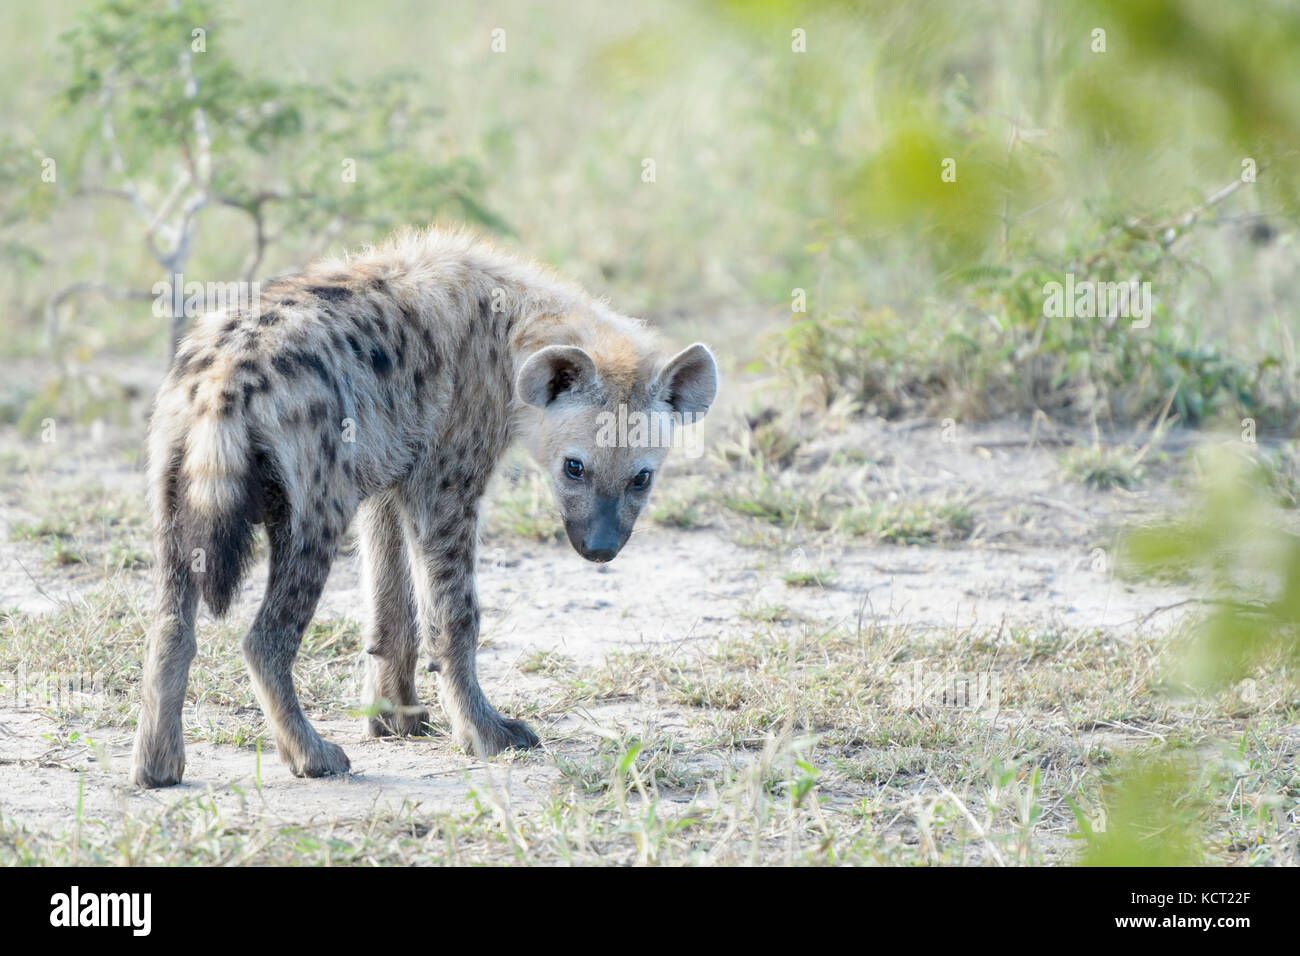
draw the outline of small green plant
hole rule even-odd
[[[61,566],[87,563],[87,558],[85,554],[79,547],[65,539],[56,537],[50,541],[49,559],[54,565]]]
[[[709,497],[702,488],[699,482],[695,481],[684,485],[675,485],[665,494],[654,499],[650,515],[651,519],[659,525],[687,530],[708,526],[706,507]]]
[[[556,543],[564,540],[563,524],[557,518],[548,482],[538,469],[525,462],[508,474],[498,484],[489,501],[484,526],[485,534],[489,537],[515,536],[544,543]]]
[[[847,512],[843,520],[844,529],[852,534],[873,537],[882,542],[909,545],[933,544],[963,540],[970,536],[975,526],[974,514],[969,505],[958,501],[937,500],[888,502],[854,508]]]
[[[721,497],[724,506],[738,514],[785,528],[803,527],[818,530],[830,529],[835,519],[835,502],[828,483],[833,479],[829,474],[813,483],[801,482],[791,473],[776,473],[760,460],[755,458],[753,470],[742,474]]]
[[[574,665],[573,659],[568,656],[552,650],[541,648],[536,648],[524,655],[517,664],[518,669],[524,673],[548,676],[553,676],[570,671]]]
[[[740,617],[745,620],[762,623],[782,623],[790,620],[790,610],[782,604],[765,604],[756,607],[743,609],[740,613]]]
[[[1092,489],[1103,491],[1118,488],[1127,490],[1137,487],[1144,476],[1144,471],[1140,458],[1125,450],[1092,445],[1071,451],[1065,458],[1064,465],[1068,473]]]
[[[783,409],[768,407],[751,416],[744,417],[726,439],[716,443],[712,452],[725,463],[746,465],[753,468],[777,472],[789,467],[806,439],[807,426],[802,420],[798,402],[787,402]]]
[[[833,571],[822,569],[800,569],[788,571],[782,574],[782,579],[786,586],[794,588],[808,588],[815,587],[824,588],[832,586],[837,578]]]

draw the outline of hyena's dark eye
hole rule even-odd
[[[582,480],[585,470],[582,462],[576,459],[570,458],[566,458],[564,465],[564,469],[567,476],[574,480]]]
[[[647,469],[642,469],[632,480],[630,484],[633,489],[640,490],[644,490],[649,486],[653,472]]]

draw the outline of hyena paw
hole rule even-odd
[[[141,735],[136,742],[131,779],[135,786],[148,789],[172,786],[181,783],[185,766],[184,738],[178,733],[167,735]]]
[[[350,760],[340,746],[323,740],[318,740],[303,754],[286,753],[286,760],[292,773],[300,777],[319,777],[344,773],[350,770]]]
[[[539,738],[524,721],[502,717],[498,715],[493,721],[473,728],[464,728],[458,735],[458,740],[467,751],[485,756],[492,756],[508,748],[529,749],[540,746]]]
[[[365,732],[372,737],[401,736],[425,736],[433,734],[429,708],[412,705],[400,707],[392,712],[383,712],[367,718]]]

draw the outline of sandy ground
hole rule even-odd
[[[780,550],[738,545],[731,515],[686,532],[645,523],[617,561],[607,566],[588,565],[564,545],[491,541],[480,556],[480,590],[485,613],[481,670],[488,695],[506,710],[545,691],[540,681],[517,668],[520,657],[539,648],[555,650],[582,664],[598,665],[611,653],[653,648],[686,655],[737,632],[743,611],[780,602],[797,616],[827,627],[992,628],[1017,625],[1134,631],[1155,615],[1165,625],[1187,595],[1175,589],[1133,586],[1112,573],[1108,547],[1116,526],[1177,499],[1167,485],[1141,495],[1090,492],[1062,476],[1059,448],[1025,447],[1026,429],[1012,424],[975,429],[955,442],[940,441],[937,423],[863,423],[809,448],[798,467],[814,472],[829,448],[867,447],[873,463],[862,474],[873,495],[911,497],[956,493],[972,503],[978,522],[971,539],[957,547],[833,546],[813,533]],[[344,778],[302,781],[291,776],[267,748],[259,762],[251,748],[203,742],[189,745],[185,783],[169,790],[138,794],[127,786],[130,740],[125,730],[81,725],[93,744],[59,735],[59,724],[39,709],[0,706],[0,813],[30,828],[62,828],[75,816],[80,799],[85,819],[206,795],[223,811],[305,823],[360,816],[382,807],[461,808],[472,791],[523,809],[536,801],[559,776],[555,758],[589,749],[598,727],[686,732],[688,715],[672,709],[640,707],[635,699],[547,717],[539,726],[548,752],[542,760],[481,762],[460,752],[444,740],[364,740],[358,720],[341,714],[312,714],[318,729],[349,751],[354,771]],[[0,560],[0,606],[41,613],[105,585],[90,568],[51,568],[34,545],[6,540]],[[51,465],[68,481],[95,472],[108,488],[138,488],[141,476],[128,464],[105,466],[89,440]],[[362,605],[356,555],[345,555],[333,571],[319,614],[357,616]],[[780,576],[788,570],[833,569],[833,583],[826,587],[787,588]],[[246,582],[235,614],[249,620],[265,579],[264,565]],[[22,515],[12,488],[0,513],[0,538]],[[187,706],[186,723],[202,726],[212,709],[198,704]],[[135,586],[145,587],[144,572],[134,575]]]
[[[82,737],[69,741],[67,725],[38,708],[0,702],[0,814],[30,828],[65,829],[80,810],[86,820],[203,796],[225,813],[303,823],[361,817],[377,808],[460,809],[473,792],[526,809],[560,776],[557,759],[589,752],[601,729],[687,733],[690,716],[648,696],[560,713],[546,712],[546,682],[517,668],[521,657],[542,647],[586,665],[599,665],[611,654],[649,649],[687,655],[745,630],[744,612],[779,603],[796,617],[826,628],[1098,628],[1133,634],[1154,619],[1166,627],[1189,595],[1174,588],[1136,586],[1115,575],[1111,558],[1116,529],[1146,513],[1178,507],[1177,487],[1154,476],[1140,493],[1089,491],[1063,473],[1062,446],[1086,437],[1009,423],[943,430],[940,421],[852,423],[804,443],[794,472],[813,476],[836,450],[861,452],[861,482],[873,501],[954,497],[969,503],[977,520],[970,538],[956,546],[857,546],[796,528],[781,547],[759,547],[739,532],[749,520],[715,509],[692,531],[643,524],[619,558],[608,566],[590,566],[565,546],[510,539],[487,541],[480,555],[480,591],[484,614],[481,672],[487,695],[506,712],[530,701],[542,704],[544,720],[534,721],[547,749],[542,759],[479,761],[440,738],[371,740],[361,737],[359,720],[340,713],[310,715],[320,731],[348,751],[354,771],[343,778],[296,780],[266,748],[259,759],[250,747],[201,742],[189,744],[185,784],[163,791],[139,793],[128,787],[129,731],[74,721]],[[63,487],[98,483],[110,493],[138,494],[144,485],[137,466],[119,452],[138,442],[132,429],[100,431],[70,426],[61,436],[57,454],[10,430],[3,446],[14,464],[0,486],[0,608],[45,614],[107,586],[103,573],[83,564],[53,565],[40,545],[12,538],[14,524],[40,517],[34,504]],[[362,604],[355,554],[337,561],[317,615],[360,616]],[[246,581],[234,615],[250,621],[266,578],[264,563]],[[788,588],[781,575],[798,570],[833,571],[827,586]],[[186,706],[186,725],[200,727],[221,714],[202,703]],[[147,588],[146,571],[117,576],[113,586]],[[1180,447],[1205,439],[1175,433],[1168,443]],[[422,696],[433,693],[433,678],[421,675]],[[699,462],[684,467],[698,475],[709,471]]]

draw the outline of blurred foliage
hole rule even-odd
[[[1278,504],[1268,460],[1247,463],[1223,453],[1207,462],[1200,500],[1186,517],[1166,524],[1132,531],[1123,538],[1121,561],[1145,574],[1194,574],[1210,612],[1193,623],[1191,641],[1174,643],[1175,657],[1168,667],[1172,684],[1199,694],[1216,694],[1234,687],[1239,696],[1253,705],[1257,678],[1294,691],[1300,689],[1300,527]],[[1212,791],[1233,800],[1231,761],[1202,754],[1197,758],[1170,743],[1132,754],[1110,778],[1103,792],[1107,829],[1100,833],[1075,809],[1086,848],[1082,861],[1088,865],[1188,865],[1205,861],[1204,806]],[[1255,812],[1273,813],[1266,800]],[[1215,743],[1207,737],[1201,748]]]
[[[810,250],[825,251],[821,299],[793,319],[776,344],[774,362],[798,378],[815,380],[826,399],[845,393],[881,414],[944,409],[981,417],[1039,408],[1070,416],[1132,422],[1160,410],[1170,393],[1178,420],[1193,425],[1227,412],[1255,416],[1263,427],[1290,430],[1296,426],[1295,371],[1279,342],[1255,354],[1235,354],[1199,338],[1207,318],[1182,290],[1208,270],[1185,252],[1198,228],[1218,221],[1220,204],[1262,209],[1293,227],[1300,207],[1300,74],[1279,75],[1275,64],[1300,61],[1300,6],[1280,3],[1244,4],[1226,10],[1209,0],[1090,0],[1077,4],[922,3],[718,3],[721,16],[744,24],[770,45],[777,30],[805,27],[809,50],[762,92],[771,106],[764,115],[791,141],[807,141],[808,188],[835,196],[829,211],[809,224]],[[1068,274],[1092,282],[1150,281],[1158,304],[1150,329],[1088,317],[1043,318],[1044,285]],[[854,246],[871,255],[929,261],[938,279],[920,277],[905,299],[870,302],[839,257]],[[880,39],[867,59],[847,58],[837,28]],[[1240,190],[1222,188],[1240,177],[1249,159],[1258,177]],[[777,195],[807,206],[805,191]]]
[[[442,215],[504,231],[508,226],[483,200],[486,178],[478,164],[448,148],[440,138],[440,111],[426,101],[418,76],[408,72],[383,72],[363,81],[308,82],[278,79],[249,70],[230,44],[231,28],[212,0],[99,0],[61,38],[64,72],[42,135],[68,145],[57,153],[57,180],[41,178],[42,153],[10,141],[0,152],[0,187],[7,199],[0,228],[5,234],[93,200],[118,200],[138,215],[111,232],[79,237],[73,248],[91,248],[101,263],[124,242],[141,243],[154,260],[142,270],[139,260],[120,263],[120,273],[96,276],[103,282],[138,290],[187,267],[220,281],[261,276],[269,248],[277,244],[318,253],[330,240],[369,241],[399,225],[426,223]],[[201,228],[199,222],[219,207],[247,214],[243,233]],[[21,239],[5,240],[8,261],[29,266],[40,261],[42,251]]]
[[[1274,354],[1247,361],[1196,340],[1196,329],[1173,321],[1158,292],[1153,292],[1153,313],[1135,327],[1132,317],[1044,316],[1047,286],[1071,275],[1097,283],[1150,282],[1154,290],[1168,290],[1180,282],[1186,269],[1154,236],[1136,236],[1121,223],[1098,224],[1095,247],[1068,247],[1058,259],[1049,251],[1018,243],[1015,265],[976,266],[948,274],[947,290],[956,303],[937,316],[903,317],[890,308],[854,310],[845,314],[798,314],[777,339],[772,361],[801,379],[813,381],[825,402],[845,395],[884,415],[945,409],[974,417],[989,417],[1035,407],[1068,417],[1133,421],[1156,414],[1168,401],[1180,421],[1194,426],[1226,413],[1254,416],[1266,428],[1293,429],[1298,410],[1281,380],[1288,371]]]
[[[278,203],[273,226],[309,235],[337,219],[378,231],[447,213],[500,229],[506,224],[482,205],[483,176],[475,164],[461,157],[438,158],[446,151],[434,149],[439,110],[420,101],[418,78],[410,72],[385,73],[363,83],[341,79],[327,84],[285,81],[249,73],[225,43],[226,26],[211,0],[189,0],[164,7],[160,0],[102,0],[62,37],[69,54],[71,74],[62,94],[67,120],[81,127],[80,150],[70,157],[77,173],[104,159],[102,104],[111,104],[125,166],[113,172],[127,179],[149,176],[165,180],[175,173],[177,159],[192,168],[196,151],[195,112],[203,111],[211,140],[212,189],[218,201],[247,210],[273,197]],[[205,29],[204,50],[190,54],[194,82],[179,64],[197,29]],[[344,181],[343,160],[356,160],[356,182]]]
[[[1300,530],[1292,515],[1277,503],[1273,470],[1266,462],[1243,463],[1225,455],[1209,462],[1199,504],[1186,518],[1166,525],[1134,531],[1126,537],[1122,557],[1129,565],[1146,574],[1164,574],[1190,571],[1201,576],[1202,591],[1212,609],[1197,629],[1198,639],[1178,665],[1178,679],[1200,690],[1214,690],[1252,676],[1257,668],[1269,667],[1295,681],[1300,660]]]
[[[1086,0],[1073,6],[1073,21],[1107,28],[1107,53],[1090,59],[1071,75],[1062,93],[1067,116],[1078,124],[1081,139],[1121,159],[1121,169],[1156,172],[1160,164],[1148,162],[1176,142],[1188,142],[1206,170],[1233,171],[1246,156],[1270,170],[1257,185],[1293,217],[1300,207],[1300,74],[1278,66],[1296,63],[1300,55],[1300,7],[1288,0],[1262,0],[1227,5],[1206,0]],[[1125,190],[1121,181],[1112,179],[1110,193],[1149,206],[1175,194],[1181,183],[1162,184],[1149,174],[1136,176]]]
[[[1101,793],[1105,808],[1104,826],[1099,826],[1072,804],[1085,848],[1080,861],[1081,865],[1100,867],[1131,866],[1189,866],[1205,862],[1204,841],[1205,801],[1195,765],[1183,754],[1163,753],[1158,756],[1134,758],[1108,774]]]
[[[4,200],[0,205],[0,261],[21,272],[31,273],[45,261],[39,249],[24,238],[21,226],[29,220],[47,215],[53,203],[52,190],[32,188],[34,181],[38,178],[41,158],[34,150],[24,149],[11,134],[0,135],[0,195]]]
[[[1300,8],[1283,0],[1237,5],[1227,9],[1212,0],[1086,0],[1077,4],[950,2],[741,3],[719,0],[717,7],[728,24],[741,24],[764,46],[796,27],[807,33],[808,54],[772,74],[764,112],[792,141],[811,131],[818,156],[804,157],[837,171],[838,231],[879,241],[907,241],[948,270],[1003,258],[999,233],[1050,203],[1117,200],[1131,217],[1159,215],[1238,175],[1245,156],[1264,169],[1257,189],[1294,217],[1300,176],[1300,77],[1275,68],[1300,58]],[[844,59],[844,32],[880,40],[865,59]],[[1035,233],[1053,235],[1064,222],[1058,213],[1053,220],[1033,219]],[[955,179],[941,180],[942,163],[955,159]]]
[[[159,200],[193,157],[193,112],[203,110],[212,132],[211,217],[196,234],[193,270],[223,277],[258,269],[250,248],[257,230],[283,248],[266,256],[269,272],[292,267],[326,247],[370,241],[392,226],[447,215],[505,231],[504,209],[524,248],[642,313],[677,308],[701,323],[718,305],[770,329],[797,287],[808,302],[770,352],[776,364],[829,400],[844,394],[881,415],[920,409],[976,417],[1041,409],[1068,417],[1139,421],[1173,396],[1171,410],[1185,424],[1248,413],[1264,428],[1295,429],[1299,386],[1283,331],[1296,323],[1283,295],[1297,211],[1300,75],[1276,65],[1300,61],[1300,8],[1279,0],[1224,7],[1209,0],[1085,0],[1072,4],[1028,0],[732,1],[609,10],[589,2],[515,11],[508,54],[493,54],[478,15],[448,8],[436,36],[423,35],[420,10],[390,1],[363,12],[333,2],[306,19],[240,0],[231,4],[119,2],[95,4],[63,41],[62,113],[0,153],[0,184],[26,186],[0,219],[0,242],[31,271],[51,237],[21,227],[77,203],[82,187],[118,188],[128,176]],[[1069,272],[1084,281],[1152,281],[1158,312],[1148,330],[1083,318],[1043,320],[1043,285]],[[54,262],[76,278],[95,272],[143,280],[152,267],[124,221],[125,204],[98,203]],[[125,161],[117,175],[103,149],[100,101],[107,89]],[[205,24],[207,51],[191,57],[197,86],[191,98],[179,62],[196,23]],[[61,162],[58,188],[33,184],[37,140]],[[1206,200],[1240,177],[1246,157],[1257,165],[1258,180],[1211,204]],[[743,350],[762,340],[744,329],[733,344],[722,322],[707,332]],[[140,342],[113,329],[87,348]],[[341,160],[357,160],[356,183],[341,181]],[[654,183],[639,179],[645,157],[659,164]],[[281,48],[287,31],[298,39],[290,56]]]

